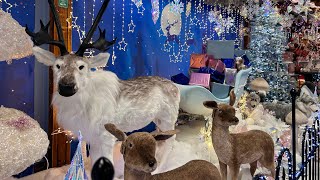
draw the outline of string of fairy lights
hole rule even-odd
[[[190,48],[194,45],[190,40],[195,41],[197,37],[193,31],[195,28],[199,28],[202,32],[201,37],[201,42],[205,44],[208,39],[216,39],[217,37],[221,40],[225,40],[228,33],[234,33],[239,40],[238,34],[239,30],[242,18],[238,15],[234,15],[240,11],[235,12],[231,8],[225,7],[218,7],[216,4],[212,5],[207,5],[204,0],[188,1],[184,4],[179,0],[158,0],[159,6],[159,14],[161,14],[160,22],[164,13],[162,12],[166,5],[171,4],[176,11],[180,13],[182,22],[178,22],[182,25],[180,34],[176,35],[176,39],[178,39],[179,43],[170,39],[169,38],[161,27],[156,31],[160,38],[164,38],[162,50],[168,54],[168,61],[175,63],[183,62],[183,57],[188,58],[190,52]],[[134,21],[133,14],[136,13],[141,16],[145,16],[145,8],[142,0],[130,0],[130,6],[125,6],[128,0],[117,1],[113,0],[112,3],[112,38],[114,39],[120,32],[120,37],[116,45],[112,47],[112,57],[111,55],[112,64],[114,65],[117,58],[117,53],[126,52],[131,45],[135,45],[135,43],[129,44],[127,37],[128,34],[134,34],[137,27]],[[87,5],[86,1],[83,1],[83,22],[82,27],[77,23],[78,17],[74,16],[74,11],[70,12],[70,15],[67,20],[70,27],[76,31],[80,42],[84,39],[85,35],[86,22],[86,18],[94,19],[96,3],[96,0],[93,0],[93,5],[92,12],[89,13],[89,18],[86,14],[87,8],[86,10]],[[219,11],[224,19],[223,27],[217,27],[217,24],[209,18],[221,18],[218,16],[211,15]],[[84,54],[89,57],[93,56],[95,52],[93,50],[89,50]],[[116,31],[117,25],[121,25],[121,31]],[[130,13],[126,16],[126,8],[128,8]],[[182,6],[186,10],[177,10]],[[116,15],[120,13],[120,19]],[[119,3],[121,9],[117,8]],[[158,24],[156,22],[155,27],[157,28]]]

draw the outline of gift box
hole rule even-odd
[[[188,74],[189,76],[190,77],[192,73],[198,73],[199,72],[199,68],[189,68]]]
[[[223,63],[224,63],[226,68],[231,68],[235,67],[235,63],[234,59],[222,59]]]
[[[213,59],[209,59],[207,65],[208,63],[208,67],[212,68],[221,73],[223,73],[225,69],[225,65],[221,60]]]
[[[235,83],[236,73],[237,75],[237,69],[226,68],[225,71],[225,84],[229,85],[234,87]]]
[[[210,78],[212,82],[222,83],[221,84],[225,81],[224,80],[225,76],[224,73],[221,73],[217,71],[212,68],[208,67],[202,67],[199,69],[199,73],[203,73],[210,74]]]
[[[202,73],[192,73],[191,75],[189,84],[192,85],[197,85],[202,86],[208,88],[210,88],[210,74]]]
[[[175,83],[183,85],[188,85],[189,83],[189,78],[182,73],[176,75],[171,77],[171,80]]]
[[[234,41],[230,40],[222,40],[224,41],[216,40],[208,40],[207,43],[207,54],[212,55],[216,58],[218,59],[222,59],[222,58],[226,59],[230,59],[234,58],[235,50],[234,52],[235,46],[234,45]]]
[[[190,67],[193,68],[197,68],[204,67],[206,64],[207,59],[207,55],[205,54],[192,54],[190,60]]]

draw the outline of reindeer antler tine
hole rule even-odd
[[[100,21],[102,17],[102,16],[106,9],[110,1],[111,0],[104,0],[104,1],[97,15],[97,16],[94,21],[93,24],[90,29],[88,33],[79,48],[77,52],[76,51],[76,55],[81,56],[83,56],[86,49],[88,48],[92,48],[92,44],[90,45],[89,43]],[[97,44],[105,46],[105,43],[101,43],[103,42],[101,38],[99,38],[93,45],[94,48],[98,47],[94,45],[98,45]],[[105,41],[104,38],[103,40]],[[104,47],[103,49],[105,49]],[[100,49],[100,46],[99,47]]]
[[[60,46],[59,47],[61,55],[65,55],[69,53],[68,52],[66,48],[63,36],[62,29],[59,17],[58,18],[58,14],[54,4],[53,0],[48,0],[49,5],[53,15],[57,30],[59,40],[60,44],[63,44]]]
[[[28,26],[27,24],[25,30],[27,34],[31,37],[34,37],[35,36],[35,32],[34,34],[33,32],[29,30]]]
[[[45,27],[42,20],[40,20],[41,29],[45,29],[43,28]]]

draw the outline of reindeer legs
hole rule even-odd
[[[253,177],[254,175],[254,174],[257,168],[257,161],[254,161],[256,162],[250,163],[250,172]]]
[[[227,165],[220,161],[219,160],[220,171],[222,179],[223,180],[227,180]]]
[[[240,165],[236,164],[236,165],[229,166],[230,170],[231,178],[231,180],[238,180],[238,177],[240,169]]]

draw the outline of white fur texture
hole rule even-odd
[[[106,71],[99,70],[94,72],[90,72],[85,86],[80,88],[76,94],[70,97],[64,97],[56,93],[54,94],[53,103],[58,109],[58,123],[64,128],[76,132],[80,129],[84,138],[84,139],[90,143],[90,153],[94,163],[99,157],[104,156],[112,160],[112,149],[116,139],[104,129],[104,124],[109,123],[117,124],[117,127],[123,131],[128,132],[142,128],[154,121],[160,129],[164,131],[174,129],[174,125],[176,120],[179,106],[179,97],[176,98],[174,103],[171,105],[168,95],[164,94],[159,88],[155,87],[153,90],[152,96],[146,101],[133,101],[123,96],[119,96],[120,90],[120,81],[114,73]],[[120,175],[124,172],[116,172],[116,175]],[[81,82],[77,82],[77,84],[81,84]]]
[[[37,46],[36,46],[32,48],[33,53],[38,61],[48,66],[52,66],[54,63],[56,59],[55,55],[49,51],[43,49]]]

